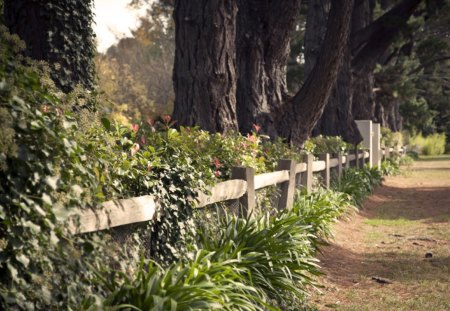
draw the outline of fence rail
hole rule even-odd
[[[270,186],[278,185],[281,192],[278,204],[279,209],[292,208],[297,180],[305,187],[308,192],[312,190],[313,173],[321,173],[324,187],[330,186],[331,169],[335,170],[337,179],[341,177],[344,168],[361,166],[365,163],[371,164],[371,153],[377,159],[381,160],[382,156],[386,159],[390,158],[394,148],[364,151],[357,151],[347,154],[338,154],[331,158],[329,153],[320,155],[318,161],[313,161],[313,155],[307,154],[305,162],[297,163],[292,160],[280,160],[277,171],[255,175],[254,169],[246,167],[236,167],[232,169],[231,180],[218,183],[209,189],[208,193],[198,192],[196,208],[201,208],[211,204],[232,200],[239,200],[243,207],[243,213],[250,214],[256,206],[255,197],[255,191]],[[109,201],[102,204],[101,208],[95,210],[89,209],[80,210],[76,217],[71,218],[68,223],[68,227],[71,232],[77,234],[98,231],[119,226],[153,220],[162,206],[151,196],[142,196],[140,197]],[[406,152],[406,147],[395,151],[402,153]]]

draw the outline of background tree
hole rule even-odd
[[[92,28],[93,15],[92,10],[92,0],[82,1],[36,0],[32,1],[20,0],[4,0],[4,20],[11,33],[16,34],[26,43],[26,55],[33,59],[47,61],[51,66],[51,75],[56,84],[62,91],[69,92],[78,84],[92,89],[94,81],[94,66],[93,59],[95,51],[94,40],[94,34]]]
[[[137,120],[156,117],[162,114],[170,114],[173,109],[174,93],[172,79],[172,74],[174,55],[174,25],[170,15],[173,9],[158,2],[152,5],[146,16],[142,18],[140,26],[132,32],[133,37],[121,39],[116,45],[109,48],[106,54],[98,54],[95,59],[97,71],[99,78],[99,88],[107,97],[110,101],[105,107],[107,114],[113,114],[114,118],[122,120]]]

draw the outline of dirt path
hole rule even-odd
[[[363,209],[349,220],[342,222],[335,226],[336,238],[331,245],[323,248],[323,253],[320,258],[326,274],[320,281],[323,285],[322,294],[315,295],[311,300],[322,310],[409,310],[445,311],[450,310],[450,156],[444,157],[427,158],[414,163],[412,167],[404,168],[402,175],[388,178],[365,203]]]

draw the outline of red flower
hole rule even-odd
[[[134,133],[138,132],[139,128],[139,125],[137,124],[133,124],[131,125],[131,129]]]
[[[257,133],[260,131],[261,128],[262,127],[256,124],[253,124],[252,126],[256,134]]]

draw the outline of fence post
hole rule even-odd
[[[372,126],[373,133],[372,140],[372,145],[373,151],[371,155],[372,158],[373,156],[372,165],[379,167],[381,166],[381,154],[380,141],[381,139],[380,124],[376,123],[373,123]]]
[[[369,150],[369,167],[373,167],[373,149],[372,142],[373,142],[372,138],[373,132],[372,121],[370,120],[355,120],[356,123],[361,134],[363,138],[363,140],[361,143],[364,148]],[[364,164],[364,157],[362,161]]]
[[[255,197],[254,178],[254,169],[247,167],[232,167],[231,179],[236,179],[245,180],[247,183],[247,190],[245,194],[239,199],[239,202],[242,207],[242,216],[247,217],[253,213],[255,209],[256,203]],[[239,214],[241,214],[241,210],[239,207]]]
[[[347,169],[351,167],[349,158],[350,152],[351,151],[347,151],[345,154],[346,158],[345,168]]]
[[[330,187],[330,157],[329,153],[319,154],[319,160],[324,161],[325,161],[325,169],[321,173],[323,179],[324,185],[327,189]]]
[[[342,164],[343,159],[342,156],[343,156],[342,152],[338,152],[337,155],[338,162],[337,171],[337,176],[338,180],[340,180],[342,175],[343,167],[343,162]]]
[[[356,146],[355,144],[354,154],[355,156],[355,162],[354,167],[359,168],[360,164],[359,166],[359,151]]]
[[[296,180],[296,174],[295,170],[296,168],[296,164],[294,160],[280,160],[278,164],[278,170],[289,170],[289,180],[280,184],[281,194],[280,198],[278,202],[278,210],[287,209],[292,209],[294,200]]]
[[[312,188],[313,172],[313,155],[311,154],[307,154],[306,161],[306,172],[302,173],[302,174],[301,184],[304,186],[308,193],[311,192]]]

